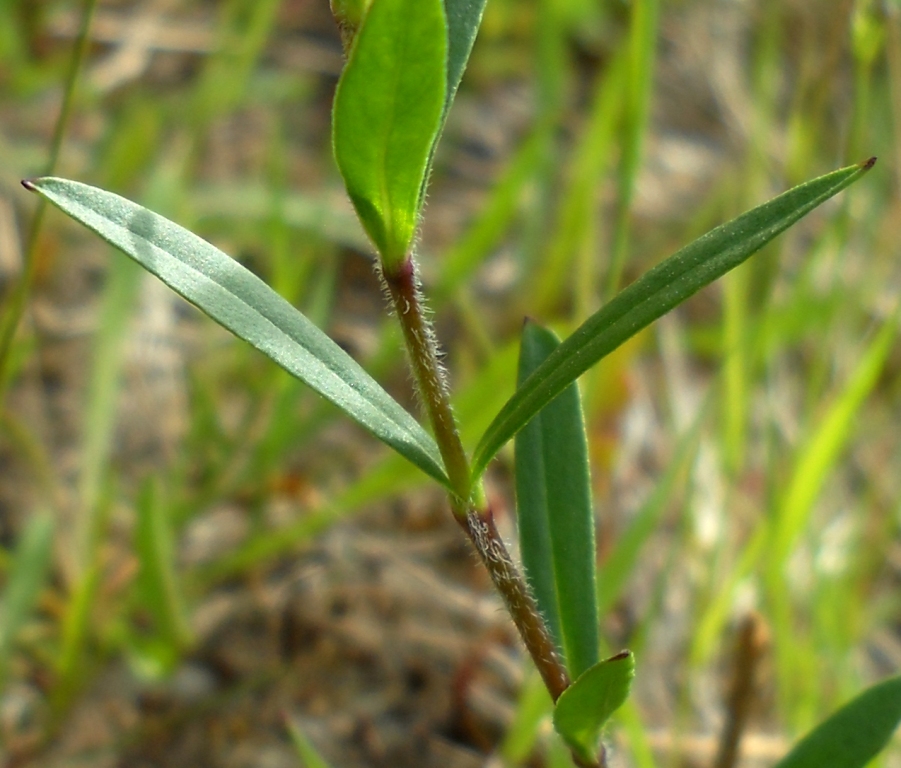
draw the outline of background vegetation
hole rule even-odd
[[[54,172],[124,193],[203,235],[248,265],[323,326],[396,394],[412,400],[398,345],[331,156],[328,117],[342,49],[325,0],[100,2],[92,18],[79,3],[17,1],[0,4],[0,293],[5,331],[25,299],[19,330],[0,350],[0,759],[14,765],[298,765],[294,738],[305,732],[334,765],[545,765],[563,759],[540,716],[547,710],[480,571],[425,477],[393,458],[259,355],[234,341],[123,258],[51,213],[35,235],[33,204],[17,181],[48,171],[63,94],[73,93]],[[566,332],[621,286],[698,234],[806,178],[877,154],[879,166],[863,181],[582,378],[595,474],[604,639],[612,649],[633,648],[639,665],[634,697],[609,738],[624,765],[729,764],[722,734],[753,710],[743,749],[745,764],[772,765],[794,738],[865,685],[898,669],[899,524],[898,153],[901,148],[901,8],[896,2],[492,0],[440,149],[421,242],[424,277],[471,442],[514,388],[517,333],[527,313]],[[492,470],[490,490],[499,509],[510,508],[509,453]],[[89,23],[84,60],[66,91],[80,28]],[[735,666],[749,672],[751,695],[733,680]]]

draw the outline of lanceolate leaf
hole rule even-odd
[[[888,742],[901,720],[901,678],[895,677],[871,687],[833,714],[799,742],[786,757],[777,764],[777,768],[863,768]]]
[[[516,494],[520,549],[527,578],[542,612],[562,652],[571,677],[576,678],[597,662],[599,648],[594,520],[591,500],[587,442],[577,384],[573,383],[548,405],[516,435],[515,456]],[[523,381],[560,343],[553,333],[527,320],[523,329],[518,378]]]
[[[353,359],[289,303],[239,263],[199,237],[163,217],[117,195],[76,182],[49,177],[25,182],[27,188],[35,191],[132,258],[227,329],[248,342],[347,413],[350,417],[444,485],[448,483],[436,444],[413,417],[385,392]]]
[[[609,718],[627,699],[634,674],[634,658],[631,652],[625,651],[609,659],[600,662],[588,670],[561,694],[556,704],[554,714],[554,727],[577,756],[589,764],[594,764],[597,759],[599,737],[602,729]]]
[[[473,459],[473,477],[479,477],[487,464],[500,448],[540,410],[585,371],[629,338],[711,282],[737,266],[810,211],[861,177],[876,162],[873,158],[865,163],[838,170],[797,187],[713,230],[679,251],[622,291],[563,342],[514,394],[488,428],[477,447]]]
[[[405,258],[418,224],[421,196],[433,146],[444,116],[447,72],[447,26],[442,0],[374,0],[358,31],[336,92],[333,111],[333,143],[336,160],[357,213],[388,269]]]

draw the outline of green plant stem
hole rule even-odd
[[[454,495],[452,506],[458,521],[465,518],[472,487],[469,464],[451,407],[445,374],[438,357],[437,343],[422,300],[415,262],[409,254],[406,259],[390,271],[383,269],[383,277],[394,309],[401,326],[416,384],[434,433]]]
[[[495,525],[491,508],[483,510],[471,509],[466,518],[464,528],[486,567],[510,614],[528,651],[534,662],[552,698],[555,702],[571,683],[551,636],[526,583],[509,554]]]

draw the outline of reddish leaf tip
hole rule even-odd
[[[21,181],[22,186],[28,190],[33,192],[37,190],[33,180],[29,179],[25,179]]]
[[[877,156],[873,156],[861,165],[864,170],[868,170],[874,166],[877,160]]]

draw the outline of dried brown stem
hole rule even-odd
[[[739,630],[734,656],[732,681],[728,699],[726,717],[714,768],[733,768],[738,758],[740,743],[756,698],[758,670],[768,644],[767,630],[761,617],[757,614],[752,612],[743,620]]]

